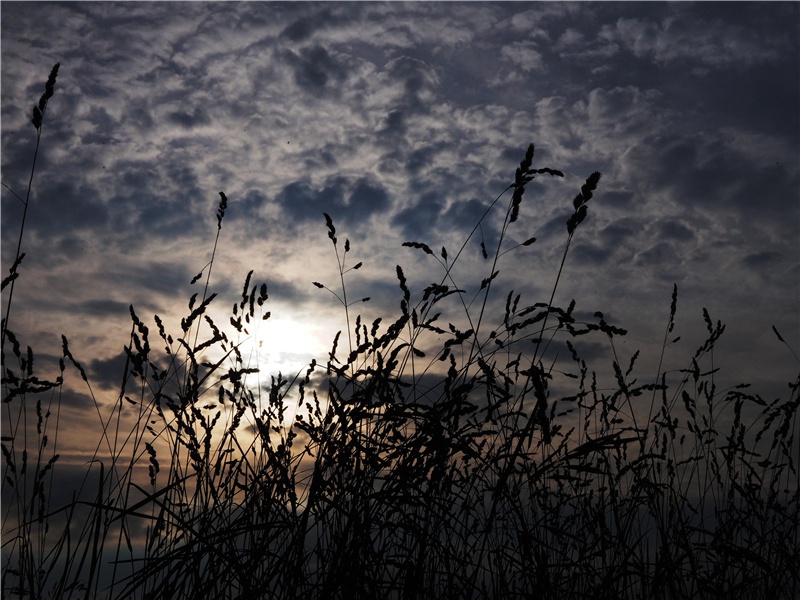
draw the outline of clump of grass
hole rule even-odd
[[[156,314],[153,328],[131,308],[132,329],[118,396],[108,416],[99,412],[98,446],[71,502],[52,506],[60,403],[71,365],[93,399],[89,380],[64,339],[58,377],[48,381],[35,375],[33,354],[9,330],[3,342],[4,480],[10,498],[3,515],[3,591],[10,596],[72,598],[326,598],[662,597],[791,598],[800,594],[797,428],[800,377],[791,381],[789,399],[768,402],[743,385],[719,391],[713,353],[725,329],[704,310],[708,336],[687,362],[669,370],[679,295],[673,287],[659,371],[650,377],[636,375],[638,352],[623,362],[614,343],[627,332],[596,311],[592,320],[580,320],[574,299],[564,308],[553,304],[573,237],[584,221],[601,174],[591,173],[566,212],[566,241],[549,300],[528,299],[513,290],[496,291],[505,255],[535,243],[535,237],[511,248],[504,247],[507,232],[519,219],[525,187],[536,176],[562,177],[560,170],[533,167],[534,145],[530,145],[509,187],[493,201],[455,256],[417,240],[403,244],[439,263],[443,275],[434,282],[416,281],[397,265],[398,307],[395,314],[366,324],[348,299],[346,275],[363,263],[348,267],[350,240],[342,248],[331,216],[323,215],[337,261],[340,292],[315,283],[333,294],[345,311],[347,348],[341,351],[337,333],[326,361],[312,363],[295,374],[265,376],[241,352],[242,344],[269,316],[267,283],[253,283],[251,270],[224,328],[211,318],[210,277],[228,198],[221,192],[212,258],[192,283],[207,273],[203,293],[193,295],[174,337]],[[453,268],[471,247],[470,239],[509,191],[500,237],[491,254],[482,240],[479,252],[488,263],[487,276],[460,282]],[[589,365],[572,342],[585,336],[600,339],[612,349],[612,364]],[[502,313],[491,315],[494,297],[505,298]],[[554,347],[567,354],[567,362],[553,360]],[[611,389],[597,383],[606,373],[613,379]]]

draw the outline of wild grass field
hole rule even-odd
[[[359,266],[358,243],[345,237],[328,214],[320,214],[320,237],[337,261],[336,285],[314,284],[341,304],[347,327],[332,340],[330,353],[288,375],[253,366],[241,343],[269,316],[269,288],[248,273],[226,323],[213,320],[210,307],[232,301],[214,294],[214,254],[225,239],[226,195],[220,191],[211,263],[197,276],[180,328],[171,332],[158,315],[142,315],[131,305],[131,334],[124,344],[127,361],[110,411],[104,409],[83,366],[89,357],[74,356],[64,336],[58,373],[39,373],[33,350],[14,334],[14,317],[26,309],[12,304],[14,285],[25,285],[22,220],[16,261],[3,281],[5,319],[2,326],[3,596],[26,598],[354,599],[393,598],[714,598],[800,598],[798,373],[787,373],[786,398],[765,400],[745,384],[721,390],[713,352],[726,328],[703,310],[707,340],[679,357],[678,287],[664,302],[664,335],[656,372],[639,372],[638,353],[623,362],[615,351],[625,323],[609,323],[597,308],[553,305],[559,281],[569,277],[569,245],[580,232],[602,179],[595,171],[565,204],[564,251],[549,298],[526,298],[497,284],[499,257],[508,252],[506,232],[517,220],[526,185],[537,176],[559,182],[561,171],[535,165],[534,144],[528,146],[509,186],[485,208],[505,215],[497,247],[480,246],[487,269],[473,280],[458,280],[453,269],[465,252],[474,251],[480,222],[455,252],[410,239],[405,245],[440,266],[441,278],[426,282],[396,266],[396,311],[367,323],[348,289],[348,275]],[[59,443],[70,425],[61,418],[63,390],[78,386],[95,399],[98,416],[95,450],[81,474],[60,478]],[[615,361],[593,365],[580,357],[578,340],[589,338],[611,347]],[[40,137],[59,68],[55,65],[31,120]],[[63,481],[83,481],[65,493]],[[568,360],[551,359],[556,346]]]

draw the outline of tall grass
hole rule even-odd
[[[454,256],[416,239],[403,244],[440,264],[441,279],[416,282],[396,266],[398,306],[395,314],[366,323],[347,294],[348,255],[355,251],[347,238],[342,246],[332,217],[323,215],[338,267],[339,290],[328,289],[343,306],[348,327],[334,338],[329,355],[291,375],[260,373],[242,352],[242,344],[268,317],[268,287],[248,276],[224,326],[211,319],[210,276],[228,198],[221,192],[213,257],[192,283],[206,275],[204,291],[191,297],[179,332],[169,333],[159,316],[144,321],[131,305],[132,329],[119,391],[110,411],[103,412],[83,368],[63,339],[59,374],[49,380],[38,377],[31,348],[24,349],[6,320],[3,339],[3,594],[11,597],[34,598],[623,598],[792,598],[800,596],[800,524],[798,520],[798,377],[791,380],[787,399],[767,402],[744,385],[719,391],[713,353],[725,329],[704,311],[708,339],[678,368],[672,368],[678,294],[676,286],[665,312],[665,334],[658,372],[636,375],[638,353],[623,363],[614,343],[627,332],[595,311],[593,319],[579,319],[575,300],[564,308],[553,304],[574,235],[578,235],[601,175],[593,172],[565,211],[565,248],[548,301],[524,298],[513,290],[498,290],[498,274],[520,247],[506,248],[507,233],[518,219],[525,187],[535,176],[562,177],[560,170],[533,167],[534,145],[529,146],[510,185],[488,207],[481,221],[504,210],[500,239],[492,250],[479,244],[488,270],[475,281],[458,281],[454,267],[476,244],[480,221]],[[98,416],[97,444],[70,502],[56,503],[61,397],[78,384],[95,400]],[[581,357],[573,340],[587,336],[609,345],[615,360],[595,367]],[[569,360],[555,362],[547,349],[564,349]],[[492,315],[493,298],[506,299]]]

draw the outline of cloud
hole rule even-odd
[[[73,304],[70,309],[78,314],[93,315],[112,315],[116,316],[129,314],[129,304],[122,302],[111,300],[112,299],[90,299]]]
[[[550,39],[550,34],[548,30],[552,22],[565,18],[570,19],[579,14],[579,8],[572,3],[543,3],[535,6],[535,8],[516,11],[508,20],[512,31],[525,33],[532,37]]]
[[[287,49],[281,54],[281,58],[289,64],[293,71],[295,83],[304,91],[313,95],[319,95],[345,80],[347,72],[347,67],[324,47],[317,45],[300,49],[299,54]]]
[[[97,190],[91,187],[65,179],[47,180],[40,185],[32,200],[37,206],[36,218],[26,225],[30,233],[41,239],[54,239],[60,237],[64,232],[93,231],[103,230],[109,222],[110,216],[107,204],[100,196]]]
[[[661,237],[677,241],[687,241],[693,239],[695,236],[694,231],[679,221],[670,219],[661,221],[658,223],[659,235]]]
[[[321,14],[317,13],[312,16],[307,16],[301,17],[286,26],[280,33],[280,37],[288,39],[294,42],[303,42],[308,40],[317,32],[328,26],[331,17],[330,11],[324,10]]]
[[[785,73],[798,69],[795,3],[743,3],[735,12],[714,4],[322,3],[46,4],[31,12],[12,2],[3,6],[3,181],[20,194],[27,184],[35,138],[28,114],[54,61],[63,61],[55,95],[46,119],[23,250],[28,252],[14,302],[48,312],[40,318],[30,311],[29,329],[76,332],[99,362],[119,352],[94,341],[130,302],[143,310],[175,315],[185,312],[190,279],[210,260],[219,190],[229,195],[211,285],[228,301],[240,294],[241,277],[252,267],[270,282],[271,302],[316,321],[331,313],[309,282],[329,272],[333,261],[321,213],[328,212],[366,265],[352,276],[359,289],[396,309],[400,294],[393,268],[402,261],[411,282],[440,276],[438,262],[400,245],[406,239],[446,247],[452,257],[493,200],[510,182],[529,142],[537,143],[534,164],[564,170],[565,178],[539,177],[526,188],[519,221],[506,233],[508,246],[535,235],[538,243],[503,257],[502,278],[529,294],[547,293],[563,249],[572,198],[592,170],[604,173],[586,220],[577,233],[562,283],[565,295],[589,294],[647,329],[652,300],[677,281],[733,312],[737,295],[796,298],[797,258],[786,246],[798,236],[798,93]],[[466,276],[482,279],[481,237],[490,251],[498,239],[507,195],[484,220],[459,261]],[[13,261],[22,203],[2,188],[3,269]],[[743,320],[744,338],[766,322],[760,314]],[[378,311],[378,300],[359,308]]]
[[[611,249],[587,242],[578,242],[571,250],[572,258],[581,264],[594,265],[604,265],[612,253]]]
[[[772,61],[780,57],[782,44],[778,40],[764,41],[754,30],[724,22],[718,19],[708,20],[688,15],[676,15],[665,18],[659,23],[648,19],[632,18],[619,18],[613,26],[604,25],[599,36],[606,41],[618,43],[639,58],[650,59],[661,65],[692,61],[708,67],[741,67]]]
[[[308,181],[296,181],[286,186],[277,196],[276,200],[293,221],[297,219],[303,220],[316,219],[323,212],[332,206],[339,206],[343,205],[344,189],[346,182],[344,178],[338,177],[326,182],[325,187],[318,189],[313,188]]]
[[[587,37],[584,33],[575,28],[569,27],[556,41],[552,48],[562,60],[569,61],[589,62],[608,61],[618,53],[620,48],[618,44],[601,36]],[[596,67],[593,71],[594,75],[603,70],[608,70],[612,68],[607,64]]]
[[[183,111],[177,111],[167,114],[167,120],[180,126],[187,129],[191,129],[201,125],[206,125],[210,123],[210,119],[202,107],[195,107],[191,112]]]
[[[89,362],[87,366],[87,371],[90,376],[90,381],[105,390],[119,390],[121,382],[125,376],[125,368],[128,366],[126,353],[122,352],[117,355],[104,359],[94,359]]]
[[[346,206],[349,221],[357,223],[362,222],[368,218],[372,213],[379,213],[386,209],[389,205],[389,196],[386,190],[379,182],[368,177],[363,177],[357,180],[347,201]]]
[[[783,257],[782,253],[774,251],[762,251],[749,254],[741,259],[742,264],[746,267],[760,271],[767,268],[781,260]]]
[[[333,217],[335,222],[341,220],[351,225],[362,224],[374,214],[381,213],[389,207],[389,195],[381,183],[368,176],[352,180],[339,175],[327,179],[322,187],[316,188],[305,180],[296,181],[288,185],[277,195],[276,200],[290,218],[290,222],[317,220],[326,211]]]
[[[507,60],[527,73],[544,70],[545,66],[542,54],[537,50],[535,44],[528,42],[513,42],[515,43],[503,46],[501,50],[501,55]]]
[[[396,82],[400,86],[401,92],[395,101],[400,105],[405,112],[412,114],[428,114],[433,101],[437,95],[439,78],[434,69],[424,61],[406,56],[402,56],[388,62],[385,68],[385,79],[391,85]]]
[[[438,153],[443,150],[446,144],[442,142],[432,145],[427,145],[417,148],[410,153],[406,161],[406,169],[413,175],[419,174],[422,171],[427,171],[430,166],[434,164]]]
[[[785,202],[785,191],[800,181],[796,173],[767,161],[756,163],[725,135],[700,133],[692,135],[666,134],[641,143],[626,155],[622,163],[623,172],[630,178],[647,182],[649,188],[658,194],[665,195],[684,209],[701,212],[721,225],[741,227],[745,221],[752,227],[759,228],[779,215],[790,218],[797,213],[797,208]],[[779,226],[776,221],[775,225],[786,235],[785,223]]]
[[[561,50],[569,48],[574,48],[578,46],[582,46],[585,42],[584,34],[574,28],[570,27],[563,32],[559,37],[554,46],[555,50]]]
[[[412,241],[417,241],[417,238],[426,239],[429,234],[437,229],[437,223],[443,207],[438,198],[438,194],[434,192],[429,192],[422,195],[415,204],[400,211],[393,217],[391,223],[393,227],[399,227],[405,237]]]

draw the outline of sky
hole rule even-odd
[[[616,342],[623,364],[639,349],[641,382],[656,375],[674,284],[678,285],[678,311],[668,368],[686,368],[705,331],[702,308],[727,325],[714,356],[721,388],[745,382],[765,398],[788,397],[788,383],[797,379],[798,361],[773,333],[773,324],[796,353],[800,350],[800,8],[797,2],[443,3],[1,2],[2,268],[5,277],[15,257],[25,194],[37,137],[29,118],[54,63],[60,63],[54,95],[47,106],[21,250],[26,253],[14,291],[9,326],[54,377],[63,333],[75,358],[85,366],[99,401],[109,408],[116,399],[130,327],[129,304],[151,328],[158,313],[176,337],[191,295],[202,290],[215,241],[220,190],[229,198],[209,280],[219,324],[224,324],[251,268],[254,282],[267,282],[271,315],[248,342],[265,373],[302,371],[312,356],[324,362],[335,332],[345,327],[345,313],[335,297],[313,281],[341,292],[338,267],[323,213],[331,215],[340,242],[351,240],[346,266],[364,265],[345,276],[349,300],[371,297],[349,310],[389,322],[398,316],[401,297],[394,267],[401,264],[414,295],[443,275],[440,264],[405,241],[447,248],[451,258],[468,238],[454,277],[470,299],[492,267],[479,252],[481,235],[488,249],[496,247],[507,195],[470,240],[470,232],[494,198],[509,186],[530,142],[535,144],[534,168],[559,169],[565,177],[539,176],[527,186],[519,216],[502,241],[504,250],[535,236],[535,243],[502,256],[490,306],[501,307],[510,288],[530,302],[548,301],[564,249],[573,197],[593,170],[603,174],[586,218],[575,234],[553,303],[564,307],[574,298],[580,315],[602,311],[607,321],[630,332]],[[67,412],[81,427],[96,423],[87,394],[76,391]],[[609,372],[609,347],[600,340],[582,342],[582,352]]]

